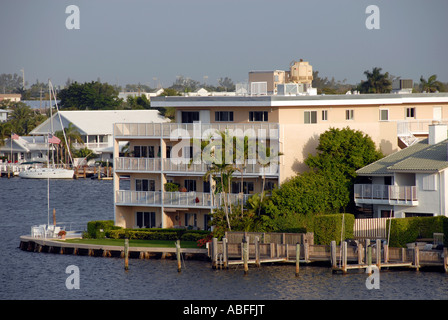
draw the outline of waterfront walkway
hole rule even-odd
[[[44,238],[37,238],[30,236],[20,236],[20,249],[25,251],[67,254],[107,257],[115,257],[124,258],[125,250],[124,246],[103,245],[99,245],[80,243],[65,242],[65,240]],[[153,258],[175,258],[176,254],[176,248],[146,247],[137,247],[131,246],[129,249],[129,256],[132,258],[148,259]],[[180,253],[182,253],[186,259],[207,259],[207,250],[198,248],[180,248]]]

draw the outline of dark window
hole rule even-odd
[[[151,228],[155,227],[155,212],[136,212],[137,222],[137,226],[140,228]]]
[[[218,121],[229,122],[233,121],[233,111],[216,111],[215,114],[215,121],[220,122]]]
[[[135,190],[138,191],[155,191],[155,180],[141,179],[136,179],[135,182]]]
[[[196,180],[194,180],[186,179],[184,182],[184,186],[187,190],[188,191],[196,191]]]
[[[249,121],[262,121],[267,122],[268,120],[268,112],[266,111],[250,111],[249,114]]]
[[[199,112],[195,111],[196,112],[182,111],[182,123],[192,123],[196,121],[199,121]]]

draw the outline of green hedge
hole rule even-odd
[[[195,230],[171,229],[151,228],[145,229],[129,229],[111,230],[107,233],[109,238],[118,239],[123,239],[125,238],[143,240],[176,240],[180,239],[182,241],[197,241],[205,237],[210,233],[209,231]]]
[[[314,240],[315,244],[330,245],[331,241],[335,240],[338,245],[341,240],[341,232],[343,216],[344,216],[344,221],[345,231],[343,235],[343,240],[348,239],[353,239],[354,235],[353,231],[354,225],[354,215],[345,213],[346,214],[339,214],[319,215],[314,218]]]
[[[95,239],[102,238],[106,237],[107,233],[111,230],[120,229],[120,227],[118,227],[114,226],[114,221],[112,220],[102,220],[98,221],[91,221],[87,223],[87,230],[86,237],[89,238],[93,238]]]
[[[393,219],[391,220],[390,233],[390,247],[406,247],[406,244],[416,242],[420,238],[433,238],[433,233],[444,233],[444,245],[448,246],[448,218],[443,216],[438,216],[434,217],[416,217]],[[386,227],[389,228],[389,221]]]

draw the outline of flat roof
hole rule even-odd
[[[358,105],[395,104],[418,103],[448,103],[448,93],[428,93],[396,94],[393,93],[389,94],[368,94],[322,95],[309,95],[287,96],[277,95],[255,96],[210,96],[198,97],[176,96],[154,97],[150,100],[153,107],[215,107],[230,106],[234,107],[257,106],[271,107],[284,106],[297,106]]]

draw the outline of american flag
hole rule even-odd
[[[55,144],[59,144],[61,141],[59,138],[51,134],[49,134],[48,138],[48,142],[51,143]]]
[[[11,133],[11,138],[14,140],[18,140],[19,139],[19,135],[15,134],[16,133]]]

